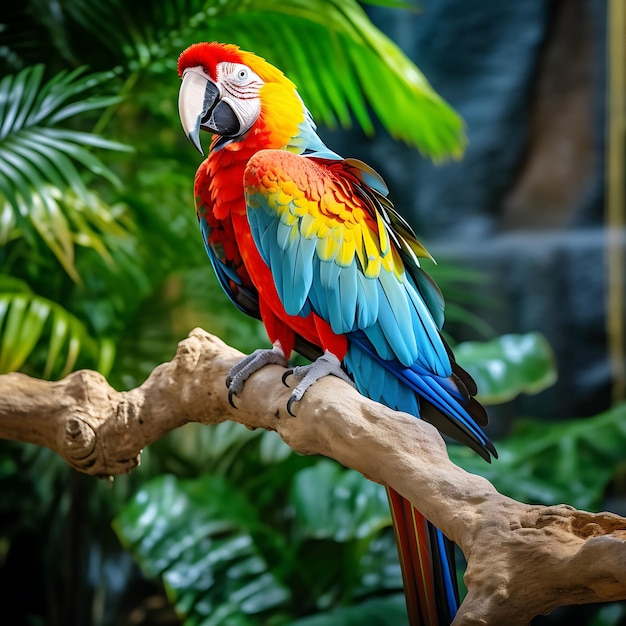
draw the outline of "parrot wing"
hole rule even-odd
[[[287,314],[305,316],[313,312],[329,323],[335,334],[346,334],[361,330],[382,359],[396,359],[407,367],[417,363],[426,371],[445,378],[452,373],[447,349],[439,331],[443,319],[441,296],[436,286],[419,267],[419,257],[429,255],[414,237],[410,227],[395,211],[385,195],[387,189],[378,175],[366,165],[354,160],[328,160],[298,155],[286,151],[264,150],[254,155],[247,165],[244,180],[248,217],[252,234],[258,250],[271,271],[279,297]]]
[[[234,234],[232,228],[227,221],[213,219],[212,213],[208,211],[203,201],[198,197],[196,201],[197,214],[201,232],[206,251],[221,287],[231,301],[240,311],[254,318],[261,319],[258,292],[251,282],[240,257],[239,252],[232,244],[234,240]],[[324,353],[319,347],[312,344],[303,337],[296,333],[295,342],[295,350],[312,362]]]
[[[221,287],[231,301],[240,311],[255,318],[260,319],[258,292],[251,282],[243,264],[239,252],[233,244],[234,240],[234,233],[230,222],[214,219],[211,211],[206,206],[201,198],[197,196],[196,201],[197,214],[203,241],[206,251]]]

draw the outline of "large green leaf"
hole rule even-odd
[[[249,3],[248,11],[225,14],[220,22],[208,21],[203,34],[209,39],[227,40],[262,55],[286,72],[296,83],[303,98],[318,121],[332,127],[338,124],[347,128],[353,116],[366,133],[373,133],[374,126],[370,111],[374,112],[384,127],[393,137],[408,142],[435,159],[462,155],[465,143],[463,121],[434,91],[425,78],[401,50],[374,26],[357,3],[347,0],[305,2],[296,0],[290,2],[257,0]]]
[[[194,480],[181,480],[169,475],[163,475],[144,485],[115,520],[114,527],[120,539],[138,561],[146,575],[152,577],[161,576],[170,599],[186,625],[255,624],[254,616],[270,609],[276,609],[289,600],[289,590],[275,578],[256,545],[253,533],[261,530],[257,514],[224,478],[206,475]]]
[[[525,502],[547,504],[566,503],[581,509],[595,509],[600,506],[608,484],[618,470],[625,471],[624,451],[626,447],[626,404],[620,404],[608,411],[593,417],[550,423],[543,421],[522,420],[517,423],[516,431],[512,436],[496,443],[499,458],[488,465],[465,447],[454,445],[449,448],[451,459],[469,471],[485,476],[502,492],[514,498]]]
[[[219,441],[204,457],[204,463],[218,472],[227,471],[227,476],[213,475],[187,480],[162,475],[146,484],[125,508],[115,523],[116,532],[149,577],[162,577],[174,606],[185,615],[186,624],[206,623],[208,606],[214,617],[227,615],[235,623],[261,612],[269,618],[289,611],[294,617],[316,610],[321,611],[402,588],[400,568],[384,489],[326,459],[319,459],[310,469],[290,470],[290,464],[272,454],[267,465],[253,451],[262,447],[263,436],[228,428],[217,434]],[[219,459],[221,448],[229,458],[232,450],[248,458],[248,475],[239,476],[234,459],[224,465]],[[288,598],[298,598],[297,607],[288,603]],[[348,558],[355,564],[352,568],[344,567]],[[289,492],[287,500],[281,495],[287,488]],[[189,453],[196,448],[189,442]],[[266,494],[269,485],[274,495]]]
[[[301,619],[291,622],[291,626],[360,626],[364,625],[371,626],[400,626],[407,623],[406,604],[404,594],[396,594],[386,597],[372,599],[353,606],[341,607],[325,613]]]
[[[294,521],[290,544],[293,551],[294,568],[298,568],[298,563],[307,562],[307,568],[297,570],[307,594],[320,612],[337,606],[355,603],[365,597],[402,589],[401,572],[391,524],[391,516],[386,492],[382,486],[367,480],[357,472],[343,468],[337,462],[321,459],[313,466],[299,470],[294,476],[290,486],[289,510],[293,510]],[[346,562],[352,562],[350,569],[345,567]]]
[[[26,284],[6,276],[0,276],[0,374],[19,370],[29,361],[29,372],[48,378],[53,376],[62,377],[71,372],[79,357],[87,358],[86,363],[98,369],[105,375],[109,373],[115,351],[112,343],[106,340],[98,341],[91,336],[82,322],[57,303],[32,293]],[[45,348],[39,359],[34,358],[41,345]]]
[[[297,530],[303,536],[318,539],[331,539],[340,542],[369,537],[381,529],[391,525],[390,510],[384,486],[369,481],[356,471],[346,470],[337,463],[326,460],[322,460],[313,466],[299,471],[292,481],[290,500],[294,508]]]
[[[196,41],[213,40],[237,44],[263,56],[286,72],[297,84],[304,100],[318,122],[331,126],[350,126],[354,117],[365,132],[372,133],[374,128],[371,110],[394,137],[406,141],[436,159],[461,155],[465,145],[463,121],[435,92],[426,79],[400,49],[375,27],[355,0],[249,0],[245,3],[219,0],[159,0],[151,3],[149,12],[142,3],[128,3],[121,0],[105,3],[94,0],[76,0],[65,5],[67,13],[106,47],[109,59],[124,65],[134,73],[146,70],[175,73],[175,61],[183,48]]]
[[[44,80],[44,66],[38,65],[26,68],[17,74],[5,76],[0,82],[0,156],[4,167],[0,178],[0,191],[10,198],[20,192],[25,203],[30,204],[30,197],[41,181],[71,188],[80,196],[86,190],[77,166],[84,166],[93,173],[107,178],[113,182],[119,182],[114,174],[94,155],[85,147],[95,147],[117,150],[128,150],[128,146],[87,133],[58,127],[58,123],[92,110],[105,108],[120,101],[118,96],[89,95],[90,91],[112,80],[113,73],[86,74],[84,69],[61,72],[47,81]]]
[[[478,386],[480,401],[486,404],[495,404],[505,402],[522,393],[537,393],[552,385],[556,380],[555,357],[546,339],[538,332],[523,334],[505,334],[485,342],[462,342],[453,349],[458,363],[472,375]]]

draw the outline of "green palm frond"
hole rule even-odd
[[[79,197],[73,189],[66,190],[50,185],[41,185],[32,196],[30,206],[18,195],[16,199],[18,212],[7,202],[0,204],[0,245],[4,245],[13,239],[24,235],[32,239],[33,232],[38,235],[74,282],[82,283],[79,272],[75,264],[75,246],[89,247],[93,249],[108,262],[112,262],[112,251],[108,248],[104,235],[112,235],[116,237],[129,237],[133,226],[126,218],[125,213],[121,207],[112,207],[106,203],[95,193],[86,190]]]
[[[97,195],[89,190],[85,181],[88,175],[118,185],[118,180],[114,174],[91,149],[128,150],[127,146],[100,137],[92,133],[61,127],[60,123],[97,109],[101,109],[119,102],[118,96],[89,95],[89,91],[110,79],[111,75],[106,73],[88,75],[81,69],[70,72],[61,72],[48,81],[44,81],[44,67],[39,65],[5,77],[0,82],[0,236],[2,244],[21,234],[33,240],[37,234],[46,244],[73,279],[78,282],[79,278],[74,265],[74,244],[94,247],[102,254],[107,255],[97,232],[114,232],[118,235],[125,229],[111,217],[112,212]]]
[[[106,340],[97,340],[89,334],[84,324],[60,305],[47,299],[34,294],[24,282],[9,276],[0,276],[0,374],[20,370],[28,362],[29,372],[48,378],[55,376],[60,378],[70,373],[80,357],[104,374],[108,374],[112,365],[114,354],[114,344]]]
[[[349,126],[354,118],[367,134],[374,131],[372,111],[391,135],[417,147],[425,154],[435,159],[460,156],[465,146],[463,121],[436,93],[422,74],[397,46],[375,27],[355,0],[249,0],[245,2],[217,0],[157,0],[150,3],[148,11],[143,2],[127,3],[118,0],[104,4],[95,0],[74,0],[65,7],[72,18],[101,41],[116,61],[131,70],[174,71],[177,56],[189,44],[203,40],[216,40],[237,44],[263,56],[286,72],[299,87],[305,101],[318,121],[329,126]],[[381,2],[397,6],[397,2]]]
[[[300,92],[319,122],[331,127],[338,125],[349,127],[353,116],[365,132],[371,134],[374,130],[370,107],[387,131],[395,138],[416,146],[423,153],[437,160],[461,156],[465,143],[463,122],[450,106],[441,99],[411,61],[372,24],[356,3],[324,2],[333,5],[333,12],[317,13],[314,6],[306,11],[293,9],[289,3],[259,3],[265,14],[250,12],[232,15],[217,28],[208,29],[207,38],[225,37],[264,56],[284,70],[298,84]]]

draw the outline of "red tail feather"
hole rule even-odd
[[[410,626],[442,626],[450,623],[451,616],[446,610],[442,616],[441,607],[446,605],[439,596],[447,592],[435,572],[442,569],[435,564],[434,559],[440,559],[439,548],[431,543],[432,535],[429,531],[427,519],[405,499],[396,492],[388,488],[388,493],[402,570],[409,621]]]

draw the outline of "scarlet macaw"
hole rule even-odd
[[[201,153],[200,130],[213,133],[208,158],[200,165],[195,178],[196,207],[205,246],[222,288],[241,311],[261,318],[274,347],[254,352],[232,368],[227,378],[230,401],[240,393],[247,378],[269,362],[286,366],[294,347],[314,362],[310,365],[287,370],[282,382],[292,375],[299,381],[287,403],[290,414],[311,383],[331,373],[355,386],[364,395],[387,406],[429,420],[441,430],[468,445],[488,460],[496,451],[479,427],[487,422],[484,409],[475,399],[475,382],[457,364],[440,331],[443,321],[443,299],[435,283],[420,267],[419,258],[429,256],[406,221],[395,211],[382,178],[362,161],[341,158],[320,140],[311,116],[292,83],[282,72],[261,58],[230,44],[198,43],[183,51],[178,61],[180,78],[179,112],[186,135]],[[449,624],[458,607],[454,571],[448,541],[397,493],[389,490],[411,624]]]

